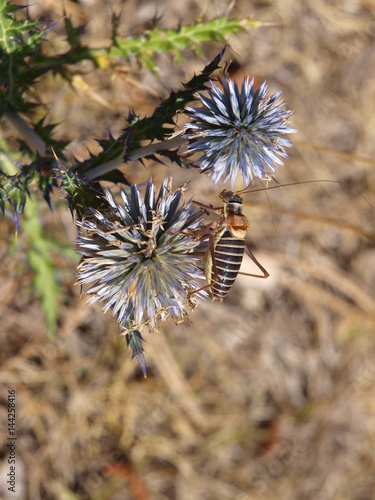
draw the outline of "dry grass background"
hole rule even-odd
[[[0,221],[0,294],[1,428],[4,433],[7,388],[17,390],[17,494],[8,495],[13,499],[250,500],[274,499],[369,500],[375,498],[375,309],[374,192],[375,114],[375,2],[371,0],[313,1],[282,0],[258,1],[233,1],[231,16],[277,23],[232,37],[226,58],[237,61],[235,76],[240,82],[245,74],[267,81],[272,92],[281,89],[288,107],[295,110],[292,123],[298,130],[290,160],[276,173],[279,183],[316,179],[336,179],[358,189],[372,204],[372,208],[355,189],[328,183],[302,185],[245,196],[245,212],[251,223],[248,239],[257,257],[272,274],[267,281],[241,277],[223,304],[208,301],[195,311],[192,326],[167,323],[160,332],[147,335],[148,380],[144,380],[119,334],[117,323],[80,299],[74,276],[75,263],[56,254],[56,277],[66,295],[60,309],[60,324],[55,340],[48,339],[43,318],[25,259],[26,241],[21,232],[16,249],[10,252],[13,227],[7,220]],[[203,67],[204,62],[187,52],[183,70],[160,56],[161,80],[133,66],[95,72],[89,64],[80,65],[72,87],[59,80],[47,82],[40,95],[49,104],[51,121],[60,122],[59,134],[70,139],[77,155],[89,138],[104,138],[110,128],[115,135],[124,127],[129,106],[140,113],[150,113],[159,99]],[[155,15],[162,15],[161,26],[170,27],[227,13],[229,1],[130,1],[125,2],[121,29],[124,34],[139,34]],[[190,195],[217,206],[222,185],[214,189],[209,180],[172,166],[134,164],[128,168],[134,181],[144,182],[151,173],[157,181],[166,175],[174,175],[175,185],[190,179]],[[100,45],[107,39],[110,10],[119,8],[115,1],[64,1],[65,9],[75,22],[86,22],[87,42]],[[59,242],[75,244],[75,231],[65,206],[52,215],[43,211],[44,230]],[[32,2],[31,15],[57,19],[62,15],[61,3],[55,0]],[[59,27],[50,36],[55,51],[64,45]],[[1,445],[1,472],[7,471],[5,443]],[[221,46],[206,45],[207,58],[216,55]],[[3,484],[0,494],[7,499]]]

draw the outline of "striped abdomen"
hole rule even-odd
[[[213,299],[222,300],[227,294],[231,288],[239,272],[245,249],[245,239],[235,238],[227,228],[219,238],[215,245],[214,254],[217,276],[215,276],[212,258],[206,260],[206,278],[210,287]]]

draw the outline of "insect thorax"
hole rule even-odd
[[[242,215],[242,210],[243,200],[241,196],[237,195],[230,191],[225,191],[221,193],[221,197],[224,202],[224,214],[226,218],[230,215]]]
[[[243,215],[242,210],[242,199],[239,195],[232,195],[226,199],[229,200],[225,203],[224,210],[225,221],[228,228],[233,237],[240,239],[244,239],[249,225],[247,218]]]

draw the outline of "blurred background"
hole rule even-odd
[[[105,46],[109,39],[111,15],[123,9],[119,31],[125,36],[137,36],[156,23],[164,29],[226,15],[232,18],[257,20],[265,24],[232,36],[224,60],[232,60],[231,76],[241,84],[245,75],[267,81],[271,93],[281,90],[288,109],[293,109],[292,126],[298,129],[290,157],[275,175],[280,183],[333,179],[345,184],[325,182],[299,185],[244,195],[244,211],[250,222],[247,243],[272,276],[267,280],[239,277],[224,303],[206,301],[192,313],[193,325],[166,322],[159,332],[145,335],[148,377],[145,381],[111,314],[103,315],[99,306],[88,306],[75,283],[75,270],[79,257],[58,248],[75,246],[76,231],[67,206],[56,192],[53,215],[40,203],[44,231],[57,243],[52,257],[61,294],[58,329],[54,338],[49,337],[27,257],[28,241],[21,228],[15,245],[13,224],[3,217],[0,221],[0,291],[1,433],[5,432],[7,389],[17,390],[17,494],[10,494],[1,484],[0,497],[16,499],[242,500],[259,499],[375,499],[375,336],[374,163],[375,143],[375,2],[371,0],[313,1],[304,0],[244,1],[124,1],[63,1],[63,7],[75,26],[85,23],[85,40],[91,47]],[[71,139],[71,153],[81,159],[96,148],[95,139],[121,134],[130,108],[142,115],[150,114],[163,97],[200,71],[222,48],[222,43],[204,45],[202,59],[186,50],[182,68],[164,55],[158,56],[159,77],[132,61],[95,71],[90,62],[74,66],[70,84],[60,78],[48,79],[35,91],[48,108],[49,121],[59,124],[57,136]],[[127,165],[126,171],[134,182],[144,183],[151,175],[157,183],[172,174],[175,187],[190,180],[187,196],[219,207],[219,193],[225,186],[177,166],[147,163]],[[61,1],[45,0],[30,4],[31,17],[59,20],[64,16]],[[64,50],[64,34],[62,22],[48,36],[51,51]],[[8,472],[7,450],[2,441],[0,470]],[[4,123],[3,133],[10,137],[14,131]],[[244,271],[255,272],[246,261]]]

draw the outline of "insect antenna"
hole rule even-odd
[[[348,230],[368,239],[371,241],[375,241],[375,235],[373,230],[366,230],[357,225],[336,217],[333,217],[325,213],[324,215],[313,214],[302,211],[280,207],[280,206],[271,204],[268,199],[268,207],[271,209],[272,213],[277,213],[290,214],[297,218],[326,224]],[[256,193],[265,191],[267,193],[269,190],[285,188],[293,186],[315,184],[323,184],[327,183],[332,184],[337,184],[342,186],[348,190],[351,190],[360,196],[369,207],[374,211],[374,206],[363,194],[359,189],[342,181],[327,179],[322,179],[318,180],[313,180],[299,181],[281,184],[279,183],[275,186],[271,186],[253,189],[244,188],[236,193],[241,196],[247,193]]]
[[[277,186],[267,186],[262,188],[252,189],[247,189],[248,186],[242,190],[238,191],[237,194],[240,195],[248,193],[253,193],[272,190],[275,189],[281,189],[285,187],[289,187],[293,186],[310,184],[325,183],[330,183],[337,184],[341,185],[347,189],[355,191],[373,210],[375,208],[370,202],[363,194],[359,189],[346,183],[345,182],[331,179],[309,180],[303,181],[299,181],[281,184],[273,177],[272,178],[273,181],[277,182]],[[267,183],[269,180],[267,178]]]

